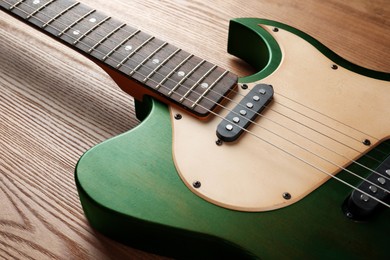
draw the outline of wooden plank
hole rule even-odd
[[[132,98],[124,94],[102,70],[88,60],[1,12],[0,17],[0,159],[0,258],[31,258],[35,259],[66,258],[86,259],[129,258],[155,259],[160,257],[112,241],[93,231],[85,220],[78,198],[72,172],[80,155],[91,146],[134,127],[138,122],[135,118]],[[281,21],[308,33],[345,58],[365,67],[390,72],[390,66],[390,23],[390,7],[385,0],[366,1],[358,0],[346,3],[312,0],[304,2],[275,0],[266,2],[252,1],[219,1],[164,1],[85,0],[84,3],[155,36],[241,75],[248,75],[253,71],[244,64],[226,53],[227,28],[229,19],[237,17],[260,17]]]

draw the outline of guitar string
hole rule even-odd
[[[19,10],[20,10],[26,13],[26,14],[28,13],[23,10],[19,8]],[[306,151],[306,148],[304,148],[300,146],[298,146],[302,149],[305,149]],[[220,117],[222,116],[216,115],[218,116],[222,119],[224,120],[224,118]],[[278,147],[279,150],[280,148],[283,152],[283,149]],[[68,35],[70,37],[74,39],[73,37]],[[245,129],[243,129],[243,130],[249,132]],[[347,170],[344,168],[339,168],[342,169]],[[371,197],[369,194],[365,194],[367,195]],[[327,160],[327,159],[322,158],[322,159]],[[334,177],[333,175],[329,175],[332,177],[332,176]],[[291,143],[295,145],[297,144]],[[311,163],[305,162],[309,164]],[[256,134],[251,133],[254,135]],[[37,19],[36,16],[35,19]],[[330,174],[328,173],[327,173],[328,175]],[[353,185],[352,187],[354,188]],[[56,29],[55,27],[54,29]],[[211,110],[210,112],[212,112]],[[270,131],[269,129],[268,131]],[[273,134],[275,134],[274,132]],[[262,139],[261,137],[260,139]],[[264,139],[263,141],[265,141]],[[285,152],[287,152],[286,150]],[[335,166],[337,166],[336,164]],[[315,168],[317,168],[316,166]]]
[[[304,104],[290,98],[280,93],[277,94],[281,96],[284,98],[289,100],[310,110],[319,114],[320,115],[330,119],[348,128],[349,128],[369,137],[370,138],[375,140],[376,142],[379,139],[375,137],[356,128],[350,126],[341,121],[331,117],[322,112],[312,108]],[[330,127],[319,121],[302,113],[287,106],[282,103],[278,103],[282,106],[286,107],[286,108],[295,112],[309,119],[314,121],[339,133],[346,136],[359,142],[361,142],[361,140],[359,140],[350,136],[335,128]],[[385,152],[381,151],[381,153],[386,154]]]
[[[361,141],[348,135],[340,131],[339,130],[323,124],[323,123],[312,118],[309,118],[312,120],[322,124],[327,127],[344,135],[350,138],[352,138],[359,142]],[[360,130],[344,124],[347,127],[357,131],[363,134],[371,137],[375,139],[378,139],[368,134],[363,132]],[[123,27],[118,29],[116,32],[120,32],[120,31],[128,33],[134,33],[127,30],[126,31],[126,26]],[[110,20],[108,20],[103,23],[105,24],[113,26],[113,29],[115,29],[117,25],[113,25]],[[80,15],[73,10],[74,6],[71,9],[66,11],[66,13],[72,13],[78,15]],[[232,92],[241,96],[244,97],[244,95],[239,92],[238,92],[233,89]],[[107,33],[103,35],[98,32],[94,32],[97,34],[103,37],[104,39],[107,35]],[[34,9],[34,7],[29,5],[26,3],[20,3],[33,9]],[[115,33],[108,39],[113,40],[111,39],[119,40],[114,38]],[[195,81],[190,78],[187,78],[186,81],[195,82]],[[100,42],[99,46],[105,46],[104,42]],[[155,42],[151,41],[150,44],[153,45],[157,46]],[[188,64],[196,64],[190,60],[189,59]],[[322,113],[311,108],[308,109],[312,109],[311,110],[321,114]],[[88,35],[86,35],[85,38],[90,38],[93,40],[95,40]],[[269,108],[269,109],[275,111],[273,112],[280,113],[272,108]],[[135,34],[134,39],[139,38],[139,36]],[[139,53],[136,54],[139,55],[144,58],[146,57]],[[335,121],[337,121],[337,120],[328,116],[327,117]],[[53,18],[43,13],[41,14],[43,14],[49,18]],[[283,104],[276,101],[273,102],[280,104],[284,106]],[[88,29],[89,28],[81,24],[78,25],[80,25]],[[276,91],[274,92],[278,94],[282,96],[284,96]],[[74,1],[74,3],[80,4],[80,2]],[[147,66],[143,66],[151,69],[154,69]],[[50,5],[45,7],[49,9]],[[113,31],[108,31],[109,34]],[[230,100],[228,100],[234,102],[236,101]],[[295,102],[299,104],[300,103],[295,101]],[[284,116],[286,115],[280,114]],[[49,21],[53,22],[52,20]],[[87,46],[90,47],[92,46]],[[108,47],[106,46],[109,49]]]
[[[334,128],[332,128],[312,118],[310,118],[310,119],[323,125],[333,130],[337,131],[350,138],[354,138],[349,136]],[[271,107],[269,107],[269,109],[274,111],[274,112],[278,113],[287,118],[292,119],[285,115],[275,110]],[[229,97],[224,97],[228,100],[238,105],[241,105],[243,108],[242,104],[240,104],[233,100],[228,98]],[[47,15],[45,14],[47,13],[41,13],[51,19],[49,21],[53,22],[56,19],[52,19],[52,17]],[[35,8],[31,6],[26,3],[23,3],[24,5],[29,7],[32,9],[34,9]],[[107,33],[103,35],[97,32],[94,32],[105,38],[107,35]],[[122,30],[126,32],[130,32],[126,30],[125,31],[125,27],[120,29],[119,28],[118,32]],[[71,10],[73,9],[69,10],[65,13],[72,13],[77,14]],[[188,77],[186,81],[190,81],[194,82],[195,81]],[[241,96],[245,96],[244,95],[240,93],[233,90],[233,92],[237,93]],[[119,40],[114,38],[116,37],[108,38],[115,42],[114,40]],[[109,20],[104,23],[106,24],[110,24],[110,20]],[[284,106],[283,104],[276,101],[273,101],[283,106]],[[261,114],[257,113],[256,114],[260,115],[265,118],[267,117]],[[144,58],[145,57],[138,53],[135,54],[139,55]],[[325,136],[331,139],[332,139],[330,136],[327,135]],[[89,36],[90,35],[86,35],[85,38],[88,38]],[[104,46],[104,42],[100,44],[100,45]],[[316,131],[319,133],[323,135],[325,135],[323,133]],[[151,69],[153,69],[147,66],[143,66]],[[151,44],[155,44],[155,42],[151,42]],[[357,140],[355,137],[355,140],[360,142],[360,140]],[[301,122],[297,122],[300,124],[301,124]],[[191,60],[188,62],[191,63]],[[74,3],[78,3],[80,2],[76,2]],[[302,116],[306,116],[306,117],[308,116],[304,115]],[[354,148],[348,147],[352,149]],[[116,26],[112,27],[115,28]],[[269,118],[266,119],[270,120]],[[333,140],[338,141],[334,139],[333,139]],[[110,33],[112,32],[110,31],[109,31]],[[215,91],[213,90],[212,90],[213,92]],[[285,106],[286,107],[288,108],[289,107]],[[342,143],[341,143],[341,144],[345,145]]]
[[[333,152],[364,168],[368,170],[373,170],[366,166],[361,164],[355,160],[347,157],[330,148],[327,147],[308,137],[303,135],[298,132],[291,129],[271,119],[267,118],[268,120],[294,133],[328,150]],[[291,117],[285,115],[279,112],[280,111],[272,110],[276,113],[311,130],[321,135],[354,151],[360,153],[360,151],[353,147],[317,130],[317,129],[301,123],[295,119]],[[286,106],[279,102],[278,104],[285,107],[290,110],[302,116],[322,125],[323,126],[340,133],[341,134],[348,137],[347,135],[331,127],[329,127],[320,121],[314,119],[296,110]],[[373,161],[380,162],[379,160],[367,154],[363,156]],[[378,172],[373,171],[378,175],[387,179],[390,180],[390,178]],[[374,146],[374,149],[384,155],[388,154]],[[265,108],[271,108],[268,104]],[[265,118],[267,117],[260,114],[260,116]],[[303,105],[298,102],[294,101],[293,102]],[[314,112],[318,112],[315,109]],[[322,115],[327,116],[319,112]],[[375,141],[378,141],[375,137]],[[337,120],[334,121],[338,122]],[[282,94],[277,94],[280,95]]]
[[[321,122],[316,120],[312,118],[309,118],[312,120],[325,126],[326,127],[338,132],[348,137],[349,138],[354,139],[359,142],[361,141],[348,135],[340,131],[339,130],[326,125]],[[134,33],[129,31],[128,30],[127,32],[126,27],[124,27],[119,29],[115,32],[125,31],[123,32],[130,33]],[[345,126],[362,133],[362,134],[370,136],[369,134],[364,133],[359,130],[352,127],[344,124]],[[110,24],[110,20],[108,20],[103,23],[105,24],[113,26],[113,30],[116,26],[111,23]],[[284,115],[270,107],[269,109],[275,112],[280,114],[285,117],[290,119],[292,119]],[[66,13],[72,13],[78,15],[80,15],[72,10],[74,9],[71,9],[66,11]],[[230,101],[238,105],[242,105],[227,97],[223,97]],[[232,92],[241,96],[244,97],[244,95],[239,92],[238,92],[233,89]],[[23,4],[33,9],[33,10],[36,8],[23,2],[19,4]],[[97,34],[103,37],[104,39],[107,35],[107,33],[103,35],[98,32],[94,32]],[[109,49],[111,49],[104,45],[105,40],[109,40],[105,39],[104,41],[99,44],[99,46],[104,46]],[[276,101],[273,103],[277,103],[290,109],[294,111],[294,110]],[[119,40],[114,38],[115,33],[113,36],[109,38],[111,41],[115,40]],[[186,78],[186,81],[195,82],[194,80],[190,78]],[[47,18],[51,18],[53,17],[46,15],[48,14],[41,12],[37,12],[49,17]],[[94,39],[87,34],[83,37],[86,38],[91,38],[93,41]],[[141,58],[146,58],[146,57],[139,53],[133,53],[143,57]],[[145,65],[142,65],[142,66],[152,70],[153,68],[148,67],[145,63]],[[188,64],[195,64],[190,60],[189,59]],[[154,41],[150,42],[151,45],[156,45]],[[81,24],[78,25],[80,25],[88,29],[90,29],[88,27]],[[283,95],[275,91],[275,93],[280,94],[278,95],[284,96]],[[310,109],[318,113],[322,113],[312,109]],[[54,19],[54,20],[50,19],[51,23],[52,22],[57,19]],[[265,116],[258,113],[255,113],[259,115],[260,115],[264,117]],[[134,38],[138,38],[138,35],[135,35]],[[45,7],[45,9],[50,7],[50,5]],[[331,120],[336,120],[328,116]],[[220,94],[212,90],[210,91],[212,91],[218,94]],[[80,4],[80,2],[73,2],[76,3]],[[108,31],[109,34],[113,31]],[[330,136],[326,136],[326,137],[331,138]],[[319,133],[324,135],[323,133],[317,132]],[[302,115],[306,117],[308,116],[304,115]],[[169,80],[173,81],[172,79]],[[298,122],[301,124],[303,123]],[[87,46],[90,47],[92,46]],[[378,138],[373,138],[376,139]]]
[[[278,135],[267,129],[264,129],[288,141],[290,141],[284,138],[279,135]],[[335,153],[337,154],[349,160],[350,160],[350,159],[344,156],[339,154],[336,151]],[[308,151],[307,149],[302,147],[298,145],[300,148]],[[360,164],[361,166],[366,168],[370,170],[369,168]],[[323,158],[321,159],[326,160],[331,163],[333,163],[328,160]],[[323,146],[323,147],[329,150],[330,150],[330,149]],[[351,174],[355,175],[355,174],[351,172]],[[28,13],[22,10],[24,12],[27,14]],[[291,143],[295,145],[297,144]],[[334,166],[338,166],[338,167],[340,166],[336,165]],[[23,3],[26,5],[28,4]],[[74,39],[76,38],[71,37]],[[256,124],[255,122],[252,123]],[[312,153],[311,151],[308,152]],[[380,186],[377,187],[381,188]],[[37,19],[36,16],[35,19]],[[319,144],[320,145],[322,146],[323,145]],[[362,179],[364,180],[363,177]],[[264,128],[263,126],[262,128]],[[384,177],[386,177],[385,175]]]
[[[350,138],[354,137],[350,136],[337,129],[324,124],[322,122],[315,120],[317,119],[310,118],[310,119],[323,125]],[[368,134],[363,132],[360,130],[344,124],[347,127],[357,131],[363,134],[371,137],[377,140],[377,138],[373,137]],[[117,32],[123,31],[121,32],[131,33],[124,27],[122,28],[120,28]],[[111,26],[113,26],[113,30],[116,26],[111,23],[111,20],[108,20],[104,23]],[[233,88],[232,92],[241,96],[244,97],[244,95],[239,92],[235,91]],[[191,78],[187,78],[186,81],[192,82],[196,82]],[[95,32],[104,38],[107,34],[107,33],[103,35],[97,32]],[[157,46],[157,45],[158,44],[153,41],[149,44]],[[70,13],[75,13],[72,8],[71,10],[66,11]],[[271,107],[269,109],[277,113],[279,113],[280,112],[276,111]],[[188,64],[194,64],[191,59],[190,61],[189,59]],[[232,100],[227,97],[224,98],[226,98],[230,101],[234,103],[236,102]],[[285,105],[277,101],[273,101],[283,106]],[[115,33],[112,38],[113,40],[117,40],[119,39],[115,39]],[[146,57],[139,53],[137,54],[144,58]],[[337,120],[328,116],[328,118],[333,119],[331,120],[337,121]],[[312,110],[316,112],[321,114],[321,112],[311,109]],[[278,94],[282,96],[284,96],[276,91],[274,92]],[[135,39],[139,37],[140,36],[136,35],[134,37]],[[357,141],[359,142],[362,141],[355,138],[354,138]],[[288,107],[286,108],[290,109],[294,111],[294,110]],[[283,113],[281,115],[287,117]],[[81,3],[76,1],[75,1],[75,3]],[[332,137],[328,136],[326,137],[330,138]],[[144,65],[149,68],[146,64]],[[302,115],[306,117],[308,116],[304,115]],[[288,118],[290,119],[292,118],[286,117]],[[352,149],[354,148],[349,147]],[[110,30],[109,33],[111,32]],[[240,105],[242,104],[237,104]],[[322,134],[324,133],[319,133]]]
[[[340,156],[341,156],[349,160],[350,161],[354,161],[352,160],[351,159],[344,156],[336,152],[331,150],[332,149],[327,148],[324,146],[320,144],[319,143],[312,140],[309,141],[311,141],[318,144],[319,145],[339,155]],[[367,167],[356,162],[354,162],[361,166],[367,169],[372,170]],[[283,127],[289,130],[291,130],[285,127],[285,126],[281,125]],[[24,3],[23,4],[28,6],[28,4]],[[257,123],[253,122],[251,122],[255,124]],[[271,131],[267,129],[265,129],[268,131]],[[382,176],[386,178],[388,177],[384,176]],[[297,134],[299,133],[294,132]],[[36,16],[35,19],[37,19]],[[380,175],[379,172],[378,174]],[[25,13],[27,13],[26,11]],[[51,18],[50,16],[49,18]],[[263,116],[262,114],[261,116]]]
[[[347,159],[352,162],[356,163],[362,167],[369,169],[369,168],[361,164],[334,151],[329,148],[326,147],[311,139],[307,138],[308,139],[312,142],[317,144],[325,148],[326,149],[331,151]],[[289,130],[301,136],[303,136],[302,135],[293,130],[289,129],[281,124],[261,114],[257,113],[255,113],[271,121],[276,124],[280,125],[280,126]],[[325,136],[341,144],[346,146],[345,144],[331,137],[312,128],[310,128],[310,129],[315,131],[320,134]],[[121,31],[130,32],[124,29],[126,28],[126,27],[123,27],[116,31]],[[275,110],[274,111],[291,120],[294,120],[291,118],[286,116]],[[97,32],[97,34],[99,34],[104,38],[106,37],[107,33],[103,35]],[[348,138],[348,136],[340,131],[336,130],[338,129],[330,128],[341,133],[347,136]],[[104,23],[110,25],[112,25],[109,20]],[[354,147],[347,146],[347,147],[356,151],[360,152],[353,148]],[[319,123],[322,123],[312,118],[310,118],[310,119]],[[112,41],[119,40],[114,37],[113,37],[109,39],[115,39]],[[236,103],[235,101],[228,98],[227,99],[234,103]],[[35,9],[34,8],[25,3],[23,3],[33,9]],[[69,12],[74,13],[71,8],[71,10],[66,11]],[[52,23],[54,19],[49,19]],[[301,122],[295,121],[296,122],[303,125]],[[155,42],[151,42],[151,44],[155,44]],[[371,159],[373,159],[377,161],[376,159],[371,157]],[[84,36],[89,38],[89,35]],[[81,2],[74,2],[79,4]],[[193,80],[190,78],[188,78],[188,80]],[[272,108],[268,108],[272,110],[274,109]],[[308,126],[304,125],[304,126],[309,128]],[[388,177],[384,176],[382,177],[386,178]],[[53,17],[47,16],[50,18],[52,18]],[[329,128],[330,127],[325,125],[325,126]],[[114,26],[112,29],[116,28]],[[99,45],[105,45],[103,44],[105,43],[101,44]],[[280,103],[278,103],[282,105],[284,104]],[[382,174],[378,173],[376,173],[380,175]],[[44,15],[47,15],[44,12]],[[242,94],[239,95],[243,96]],[[191,63],[191,61],[188,62]],[[240,105],[242,104],[237,104]],[[302,115],[305,116],[307,115]]]

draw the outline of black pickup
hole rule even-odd
[[[230,142],[237,140],[237,139],[257,116],[262,112],[267,105],[272,99],[274,94],[273,88],[271,85],[263,84],[258,84],[252,88],[248,94],[240,101],[233,110],[228,113],[228,114],[217,127],[217,136],[221,141]]]
[[[343,210],[347,217],[356,220],[363,220],[369,218],[382,204],[378,201],[388,202],[390,195],[389,191],[390,189],[390,155],[381,164],[381,165],[377,168],[357,187],[359,190],[355,189],[352,193],[346,200],[343,205]]]

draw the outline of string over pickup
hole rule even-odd
[[[346,200],[343,204],[342,208],[347,217],[356,220],[364,220],[368,218],[373,215],[380,206],[384,206],[382,204],[388,205],[390,197],[390,156],[383,161],[379,167],[372,171],[370,175],[358,186]]]
[[[231,142],[237,140],[239,137],[249,126],[264,109],[268,103],[272,100],[274,93],[272,85],[263,84],[259,84],[254,87],[250,91],[237,105],[232,111],[230,111],[217,127],[217,135],[220,140],[227,142]]]

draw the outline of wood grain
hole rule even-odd
[[[134,127],[138,122],[135,118],[132,98],[124,94],[104,72],[90,61],[1,12],[0,17],[0,220],[0,258],[11,259],[122,259],[127,258],[156,259],[161,257],[117,243],[100,235],[90,228],[84,217],[77,195],[72,172],[78,159],[86,149],[104,140]],[[386,0],[367,1],[363,0],[354,0],[343,3],[335,0],[328,1],[310,0],[304,2],[275,0],[269,1],[228,1],[183,0],[167,1],[84,0],[83,2],[151,34],[243,76],[252,73],[251,69],[242,62],[226,53],[228,20],[235,17],[261,17],[280,21],[291,25],[308,33],[345,58],[364,67],[390,72],[390,6]]]

